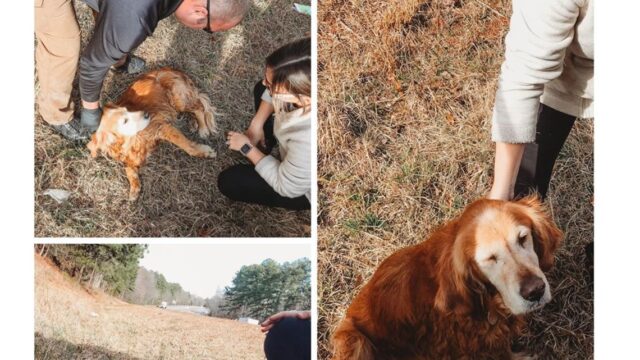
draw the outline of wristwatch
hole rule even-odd
[[[248,143],[246,143],[240,148],[240,152],[245,156],[247,156],[250,151],[254,147]]]

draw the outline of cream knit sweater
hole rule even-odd
[[[305,195],[309,201],[311,197],[311,117],[309,112],[303,114],[303,109],[298,109],[288,113],[276,113],[274,121],[274,135],[278,141],[280,160],[271,155],[266,156],[256,164],[255,169],[264,180],[281,196],[293,198]],[[273,101],[266,90],[262,96],[263,100],[269,102]]]
[[[498,83],[492,122],[492,139],[497,142],[518,143],[526,143],[535,141],[537,117],[540,102],[559,111],[578,117],[587,118],[593,117],[593,62],[594,54],[593,31],[593,0],[513,0],[513,12],[508,33],[505,40],[505,58]]]

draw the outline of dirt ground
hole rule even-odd
[[[88,291],[43,258],[35,254],[35,358],[39,360],[53,359],[117,359],[121,360],[158,359],[264,359],[263,346],[264,337],[258,326],[240,323],[236,321],[163,310],[153,306],[132,305],[97,291]]]
[[[35,124],[35,195],[35,237],[185,237],[189,236],[244,237],[301,237],[310,235],[310,211],[296,212],[230,202],[216,188],[217,174],[230,165],[243,161],[241,155],[226,149],[223,135],[228,130],[244,131],[253,115],[253,86],[262,76],[265,57],[279,46],[308,34],[310,30],[310,17],[291,11],[292,1],[278,0],[255,0],[254,5],[241,25],[227,32],[214,35],[214,41],[203,31],[192,30],[178,24],[173,16],[161,21],[155,32],[134,53],[146,60],[148,69],[170,66],[184,71],[192,77],[199,88],[209,95],[216,110],[216,120],[220,131],[205,142],[217,151],[217,159],[195,159],[170,144],[163,144],[156,149],[141,172],[143,190],[140,199],[134,203],[128,202],[128,183],[122,165],[103,157],[92,160],[84,144],[71,144],[48,127],[37,114]],[[102,101],[107,102],[116,99],[136,77],[110,73],[104,83]],[[93,27],[93,20],[88,8],[82,1],[76,0],[75,4],[85,46]],[[42,193],[51,188],[65,189],[72,192],[69,202],[60,205]],[[202,142],[189,128],[187,121],[180,121],[180,127],[190,139]]]
[[[324,360],[330,354],[328,338],[352,299],[382,260],[398,249],[424,240],[433,229],[460,213],[465,206],[488,192],[492,178],[493,145],[490,139],[490,122],[496,83],[503,57],[503,42],[511,12],[509,0],[357,1],[325,0],[319,10],[319,103],[318,108],[319,130],[319,206],[319,290],[319,357]],[[548,274],[554,298],[548,305],[530,317],[527,333],[518,341],[525,349],[539,355],[541,359],[591,359],[593,355],[593,286],[588,282],[583,245],[593,240],[593,121],[579,120],[557,162],[548,200],[554,218],[567,236],[556,257],[556,267]]]

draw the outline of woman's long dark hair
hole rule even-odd
[[[266,66],[272,69],[274,74],[272,85],[273,89],[283,89],[290,93],[298,96],[303,95],[311,97],[311,39],[307,37],[295,41],[285,45],[276,50],[266,58]]]

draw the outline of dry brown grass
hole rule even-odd
[[[324,0],[319,12],[319,246],[319,358],[328,357],[328,338],[353,297],[383,259],[399,248],[422,241],[437,226],[458,214],[469,203],[487,193],[492,175],[493,145],[490,140],[490,117],[510,11],[510,0],[471,1],[386,1],[380,0],[360,1]],[[546,359],[590,359],[593,351],[593,290],[585,278],[583,245],[593,239],[593,126],[591,121],[579,121],[558,161],[548,201],[556,220],[566,234],[566,242],[557,255],[557,267],[549,274],[554,296],[551,303],[530,318],[529,331],[519,343]]]
[[[230,320],[169,311],[154,307],[128,304],[98,291],[88,291],[41,257],[35,254],[35,313],[36,359],[178,359],[264,359],[263,346],[264,337],[258,326],[245,324]]]
[[[194,79],[198,87],[208,93],[218,114],[216,118],[220,132],[205,142],[219,153],[216,159],[194,159],[170,144],[162,144],[150,158],[141,172],[143,188],[140,200],[132,204],[127,201],[128,184],[122,165],[105,158],[90,160],[85,144],[73,145],[57,135],[37,115],[35,127],[35,236],[116,237],[204,236],[309,237],[310,211],[294,212],[232,202],[223,197],[216,188],[217,175],[224,168],[244,160],[236,153],[226,149],[222,133],[231,130],[244,130],[253,116],[253,85],[262,77],[264,58],[279,46],[309,33],[310,17],[291,12],[291,0],[255,0],[249,15],[240,26],[228,32],[216,35],[213,44],[204,32],[189,29],[178,24],[173,17],[161,21],[153,36],[148,39],[134,52],[146,60],[149,69],[167,65],[183,70]],[[115,100],[136,77],[109,74],[103,89],[103,101]],[[86,4],[76,0],[84,46],[92,29],[93,21]],[[42,193],[49,188],[62,188],[73,192],[69,202],[60,206]],[[196,134],[190,131],[185,120],[180,126],[188,137],[201,142]]]

